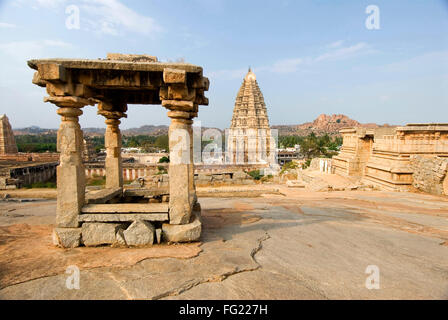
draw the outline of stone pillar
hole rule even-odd
[[[191,124],[188,129],[189,137],[189,144],[190,150],[189,155],[190,159],[189,168],[189,184],[190,202],[190,206],[193,207],[197,201],[196,189],[195,185],[194,176],[194,150],[193,145],[194,141],[193,128]],[[193,121],[190,122],[193,123]]]
[[[58,131],[57,142],[57,146],[60,153],[60,162],[57,168],[57,200],[56,223],[57,227],[78,227],[78,216],[85,201],[85,170],[82,162],[83,142],[83,134],[78,121],[78,117],[82,114],[82,110],[76,106],[66,106],[59,107],[57,113],[63,118]]]
[[[170,154],[169,177],[169,189],[170,193],[169,210],[170,224],[186,224],[190,222],[194,193],[191,192],[194,188],[194,184],[192,174],[194,168],[192,161],[193,159],[191,143],[192,139],[192,116],[190,112],[178,111],[169,111],[168,115],[171,119],[171,123],[169,127],[169,144]]]
[[[118,188],[123,187],[123,174],[121,152],[122,142],[121,133],[119,128],[120,118],[125,116],[124,113],[101,110],[98,113],[102,115],[106,118],[105,122],[107,126],[105,134],[105,139],[106,157],[105,161],[106,181],[105,188]]]

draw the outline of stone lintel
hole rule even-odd
[[[67,80],[67,75],[66,70],[62,65],[55,63],[41,63],[39,64],[38,65],[38,70],[40,77],[40,79],[50,81],[55,81],[66,82]]]
[[[158,62],[158,61],[157,57],[144,54],[131,54],[111,53],[107,53],[107,60],[123,61],[130,62]]]
[[[184,70],[179,69],[165,68],[163,71],[163,81],[168,84],[185,84],[186,82],[186,71]]]

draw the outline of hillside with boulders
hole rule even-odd
[[[352,119],[345,115],[341,114],[334,114],[330,115],[324,114],[320,114],[314,121],[296,125],[275,125],[271,127],[278,130],[280,136],[288,135],[292,135],[305,136],[311,133],[315,133],[317,135],[322,135],[326,134],[331,135],[339,134],[339,130],[345,127],[356,127],[375,128],[385,126],[391,126],[387,124],[381,125],[373,123],[366,123],[364,124]]]

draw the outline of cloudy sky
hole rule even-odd
[[[14,128],[36,125],[54,129],[60,124],[54,105],[42,102],[45,90],[31,84],[33,72],[25,62],[32,58],[66,57],[71,58],[104,58],[108,52],[143,53],[157,56],[162,61],[183,59],[188,62],[202,66],[211,83],[209,93],[210,105],[200,109],[199,118],[204,126],[228,127],[232,114],[234,100],[249,65],[255,72],[266,101],[271,124],[295,124],[311,121],[322,113],[342,113],[361,122],[400,124],[412,122],[448,122],[448,0],[416,0],[410,1],[388,0],[326,0],[281,0],[277,1],[249,0],[153,0],[146,1],[103,0],[0,0],[0,114],[7,113]],[[123,120],[123,127],[127,128],[150,124],[169,124],[166,112],[161,106],[129,106],[128,118]],[[81,126],[104,126],[102,117],[96,115],[95,107],[86,107],[81,120]],[[366,8],[374,3],[379,9],[379,29],[366,29]],[[79,9],[79,29],[71,27],[73,6]]]

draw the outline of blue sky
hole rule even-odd
[[[162,61],[183,59],[188,62],[202,66],[211,83],[208,94],[210,105],[200,108],[199,118],[204,126],[229,127],[235,98],[249,64],[254,71],[266,101],[271,124],[297,124],[313,120],[321,113],[342,113],[361,122],[400,124],[415,122],[448,122],[448,0],[381,1],[345,0],[310,1],[288,0],[273,1],[225,0],[160,0],[138,1],[113,0],[0,0],[0,114],[7,113],[14,128],[36,125],[56,129],[60,120],[53,105],[42,102],[45,90],[31,83],[33,72],[26,64],[26,60],[33,58],[66,57],[79,58],[104,58],[108,52],[143,53],[157,56]],[[129,106],[128,117],[122,121],[122,127],[127,128],[150,124],[169,124],[166,112],[161,106]],[[103,117],[97,116],[95,107],[86,107],[80,121],[83,127],[104,127]],[[378,6],[380,14],[380,30],[370,30],[365,27],[366,7],[372,4]],[[80,9],[80,29],[67,29],[66,24],[66,7],[74,4]]]

